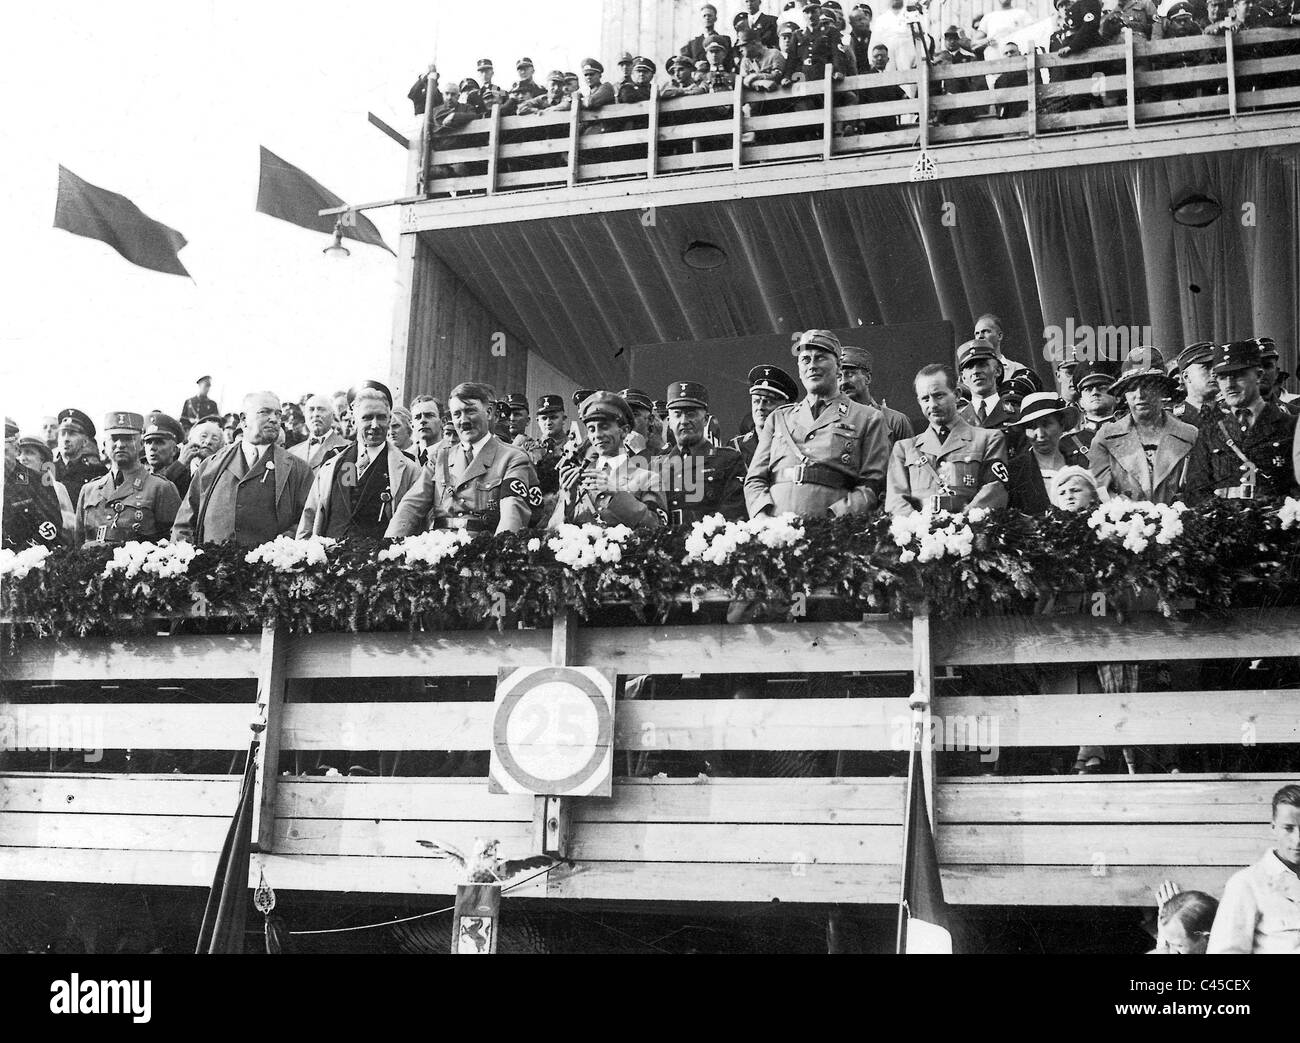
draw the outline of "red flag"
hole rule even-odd
[[[904,843],[897,948],[898,953],[953,953],[952,940],[934,839],[928,814],[921,760],[921,722],[917,721],[913,728],[913,745],[908,777],[908,799],[904,823]]]
[[[260,150],[260,175],[256,210],[305,228],[331,234],[335,227],[336,215],[320,216],[319,210],[345,205],[343,200],[300,169],[278,157],[263,146]],[[341,225],[343,237],[378,246],[393,253],[371,221],[361,214],[355,214],[355,225]]]
[[[126,259],[139,266],[156,271],[190,277],[177,255],[186,245],[186,240],[181,233],[147,216],[132,202],[124,196],[90,184],[60,165],[54,227],[107,243]]]

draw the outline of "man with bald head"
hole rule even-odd
[[[290,454],[304,461],[315,473],[328,459],[349,447],[350,441],[334,429],[335,419],[334,406],[330,398],[317,394],[309,397],[303,408],[308,438],[294,445],[288,450]]]
[[[243,546],[255,547],[281,534],[294,535],[311,486],[313,472],[307,463],[279,446],[281,402],[272,392],[253,392],[244,397],[241,413],[242,439],[209,456],[197,470],[173,527],[173,539],[201,543],[235,542]]]

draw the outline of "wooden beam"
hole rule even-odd
[[[925,152],[929,144],[930,88],[930,68],[920,44],[914,42],[918,55],[916,74],[918,120],[919,150]]]
[[[488,792],[481,777],[452,778],[444,777],[291,777],[282,779],[278,794],[277,813],[280,817],[303,819],[389,818],[433,821],[456,820],[529,823],[533,819],[533,798],[526,794],[493,794]]]
[[[822,95],[823,106],[822,115],[822,157],[824,161],[828,161],[832,158],[834,151],[834,97],[833,93],[834,83],[833,79],[834,69],[833,65],[829,63],[824,67],[824,81]]]
[[[1135,43],[1134,34],[1131,28],[1125,26],[1123,30],[1125,61],[1126,111],[1128,128],[1132,131],[1136,129],[1136,100]]]
[[[571,190],[577,183],[579,167],[580,137],[581,128],[580,124],[581,98],[580,94],[574,93],[570,98],[569,141],[569,152],[567,168],[567,184]]]
[[[733,143],[732,158],[732,170],[740,170],[742,165],[743,151],[742,137],[744,130],[743,97],[743,87],[737,77],[733,91],[733,107],[731,133]]]
[[[430,177],[431,177],[434,130],[432,116],[435,107],[432,103],[432,95],[427,78],[432,72],[426,72],[426,97],[420,136],[417,146],[419,151],[419,172],[414,191],[427,196],[431,194]]]
[[[84,750],[92,755],[97,750],[205,750],[224,751],[247,750],[249,739],[250,703],[141,703],[0,703],[0,748]]]
[[[208,680],[256,679],[259,658],[257,635],[215,635],[211,636],[176,636],[122,640],[94,638],[63,641],[49,640],[18,640],[15,654],[0,656],[0,678],[7,682],[111,681],[123,679],[142,680],[168,680],[201,677]]]
[[[1037,106],[1038,89],[1040,81],[1037,60],[1037,51],[1031,47],[1025,57],[1027,77],[1027,88],[1026,131],[1029,137],[1034,137],[1037,133]]]
[[[265,626],[263,630],[258,683],[257,720],[253,730],[260,730],[254,788],[252,840],[252,850],[266,853],[272,850],[281,745],[283,708],[285,699],[288,633],[285,627]]]
[[[80,814],[153,814],[165,809],[171,815],[221,817],[228,820],[236,803],[241,780],[238,776],[160,774],[8,773],[0,776],[0,812],[54,812]]]
[[[489,120],[487,156],[487,181],[486,190],[488,195],[493,195],[497,191],[498,173],[500,158],[501,106],[497,104],[491,106],[488,116]]]
[[[1237,88],[1235,62],[1235,53],[1234,32],[1223,33],[1225,47],[1226,81],[1229,118],[1235,120],[1237,116]]]
[[[659,116],[660,103],[659,88],[657,81],[652,81],[650,86],[651,92],[647,110],[646,167],[646,179],[653,179],[657,176],[658,156]]]
[[[404,149],[410,149],[410,139],[393,128],[373,112],[367,112],[368,121]]]

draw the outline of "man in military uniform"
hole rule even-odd
[[[156,411],[148,415],[143,436],[145,459],[152,473],[171,482],[176,488],[179,496],[183,498],[187,493],[191,477],[189,465],[179,460],[179,444],[183,439],[181,425],[174,418]]]
[[[548,91],[534,80],[534,65],[531,58],[523,57],[516,62],[516,71],[519,78],[510,88],[509,93],[517,108],[522,102],[545,96]]]
[[[752,368],[749,373],[752,430],[732,439],[730,446],[740,452],[747,471],[757,449],[760,432],[768,416],[778,406],[795,402],[798,398],[799,386],[791,376],[779,367],[768,365],[761,365]]]
[[[1272,337],[1256,338],[1260,348],[1261,368],[1260,395],[1265,401],[1280,406],[1293,414],[1300,414],[1300,403],[1283,400],[1282,395],[1282,374],[1279,368],[1279,352]]]
[[[773,48],[777,47],[777,33],[778,29],[776,16],[761,12],[761,0],[746,0],[747,18],[748,28],[757,36],[764,47]]]
[[[913,437],[914,433],[911,421],[902,413],[874,400],[871,394],[872,374],[872,356],[866,348],[843,346],[841,360],[840,390],[852,400],[880,412],[884,421],[890,446],[902,439]]]
[[[107,469],[101,460],[95,444],[96,428],[87,415],[79,410],[70,408],[62,410],[58,415],[59,429],[59,447],[55,454],[55,479],[63,484],[74,504],[84,483],[107,474]]]
[[[626,442],[633,425],[633,410],[622,396],[606,391],[595,391],[579,405],[579,418],[585,430],[587,444],[576,467],[569,471],[562,471],[561,482],[564,493],[550,522],[550,528],[565,522],[579,524],[594,522],[609,525],[622,524],[634,527],[657,528],[668,522],[659,488],[659,476],[637,455],[628,453]]]
[[[1216,353],[1214,372],[1220,383],[1224,405],[1208,405],[1203,411],[1199,438],[1191,452],[1186,481],[1186,500],[1193,505],[1213,497],[1270,502],[1297,494],[1297,479],[1290,457],[1298,419],[1280,406],[1265,401],[1260,394],[1260,347],[1256,339],[1223,344]]]
[[[182,409],[180,419],[182,423],[187,422],[191,425],[206,417],[221,415],[217,404],[208,394],[211,388],[212,379],[210,375],[202,375],[196,382],[198,393],[185,400]]]
[[[759,431],[759,443],[745,480],[746,499],[750,517],[794,512],[802,517],[869,513],[876,507],[883,492],[889,447],[883,419],[878,412],[852,401],[839,390],[841,344],[830,330],[809,330],[799,334],[792,348],[807,395],[801,402],[774,408]]]
[[[503,403],[507,437],[503,437],[507,442],[521,448],[528,440],[527,429],[530,418],[529,402],[525,393],[508,393]]]
[[[1006,356],[1003,347],[1005,338],[1000,317],[992,313],[985,313],[975,321],[972,339],[986,341],[992,346],[1002,373],[1002,379],[1008,379],[1020,373],[1030,371],[1027,366]]]
[[[122,411],[108,414],[104,431],[110,439],[112,466],[108,474],[82,486],[76,510],[76,539],[79,544],[123,544],[129,541],[156,541],[168,536],[180,506],[180,496],[171,482],[152,473],[141,464],[140,456],[144,419],[140,414]]]
[[[52,548],[66,542],[60,505],[52,483],[47,485],[42,472],[30,469],[18,461],[19,427],[13,420],[5,417],[3,515],[0,525],[0,548],[16,551],[38,545]]]
[[[17,462],[40,475],[42,483],[53,490],[58,501],[64,534],[70,543],[75,530],[75,506],[71,501],[65,487],[54,478],[53,452],[42,438],[27,437],[17,440]]]
[[[1018,416],[1018,408],[1005,401],[999,389],[1005,374],[995,346],[981,337],[964,342],[957,350],[957,371],[963,384],[971,395],[970,403],[959,405],[960,414],[965,421],[973,426],[1004,431],[1008,456],[1015,456],[1024,446],[1024,435],[1018,428],[1007,428]],[[1022,367],[1018,375],[1028,371]]]
[[[956,512],[967,507],[995,508],[1007,505],[1009,481],[1005,441],[1001,431],[972,426],[959,415],[954,371],[942,364],[930,364],[919,370],[914,382],[918,403],[929,424],[921,434],[895,443],[890,456],[886,508],[891,514],[904,515],[927,508]]]
[[[594,58],[586,58],[580,68],[585,86],[582,92],[582,109],[594,110],[616,102],[616,94],[614,85],[602,81],[604,69],[602,64]]]
[[[1172,373],[1185,390],[1185,399],[1170,411],[1177,420],[1199,427],[1202,408],[1217,401],[1219,387],[1212,369],[1215,356],[1215,346],[1210,342],[1204,341],[1189,345],[1177,356]]]
[[[253,548],[280,535],[294,535],[312,483],[312,470],[306,462],[278,445],[280,400],[273,392],[252,392],[245,396],[240,417],[243,434],[240,439],[206,458],[195,472],[172,530],[174,539],[199,543],[234,543]]]
[[[651,94],[651,83],[657,68],[653,60],[643,56],[636,56],[632,62],[630,79],[620,84],[617,90],[617,101],[621,104],[648,102]]]
[[[1079,411],[1079,424],[1072,433],[1078,433],[1090,443],[1101,426],[1116,419],[1117,401],[1110,390],[1119,374],[1112,363],[1102,362],[1080,362],[1075,370],[1075,378]]]
[[[535,416],[540,436],[527,450],[533,463],[537,476],[538,486],[542,494],[542,505],[533,513],[534,524],[549,519],[554,509],[559,490],[558,465],[569,438],[568,423],[563,397],[548,393],[539,397]]]
[[[687,525],[718,513],[730,522],[747,518],[744,489],[746,468],[740,453],[732,448],[715,446],[705,438],[705,427],[709,414],[708,392],[703,384],[686,381],[668,385],[666,402],[675,445],[654,459],[659,475],[659,483],[670,525]]]
[[[618,393],[631,409],[633,418],[633,429],[626,438],[626,449],[632,453],[653,456],[663,451],[664,447],[663,439],[654,415],[653,400],[647,393],[637,388],[626,388]]]
[[[487,384],[467,382],[457,385],[450,394],[448,406],[458,439],[454,445],[438,445],[410,491],[402,498],[384,535],[391,537],[403,537],[434,528],[455,528],[475,532],[497,533],[519,531],[527,527],[533,508],[542,502],[533,466],[524,452],[503,442],[492,433],[494,390]]]
[[[1111,385],[1110,395],[1123,398],[1128,412],[1122,418],[1101,424],[1089,447],[1089,467],[1100,489],[1125,498],[1169,504],[1183,497],[1189,455],[1197,439],[1197,428],[1171,417],[1163,402],[1176,390],[1177,384],[1168,376],[1162,355],[1155,349],[1143,346],[1131,350],[1118,379]]]
[[[338,539],[356,536],[377,538],[382,536],[393,516],[394,507],[416,482],[421,474],[420,465],[400,451],[390,440],[391,414],[388,398],[375,387],[358,389],[351,406],[358,439],[327,462],[317,471],[297,529],[297,536],[322,535]]]

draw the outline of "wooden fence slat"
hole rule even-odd
[[[178,816],[214,816],[229,819],[237,800],[241,777],[237,775],[220,776],[172,774],[158,775],[133,775],[50,773],[0,773],[0,812],[54,812],[76,814],[166,814]]]
[[[18,640],[16,653],[0,655],[0,680],[9,681],[49,682],[70,681],[107,681],[120,678],[165,680],[201,677],[208,679],[256,679],[258,670],[259,638],[256,634],[205,636],[176,636],[122,640],[91,638],[72,640]]]
[[[247,750],[250,737],[249,726],[255,707],[250,703],[197,704],[193,703],[26,703],[0,704],[0,749],[22,748],[80,750],[86,745],[92,751],[129,749],[208,750]],[[78,741],[69,744],[68,736]]]

